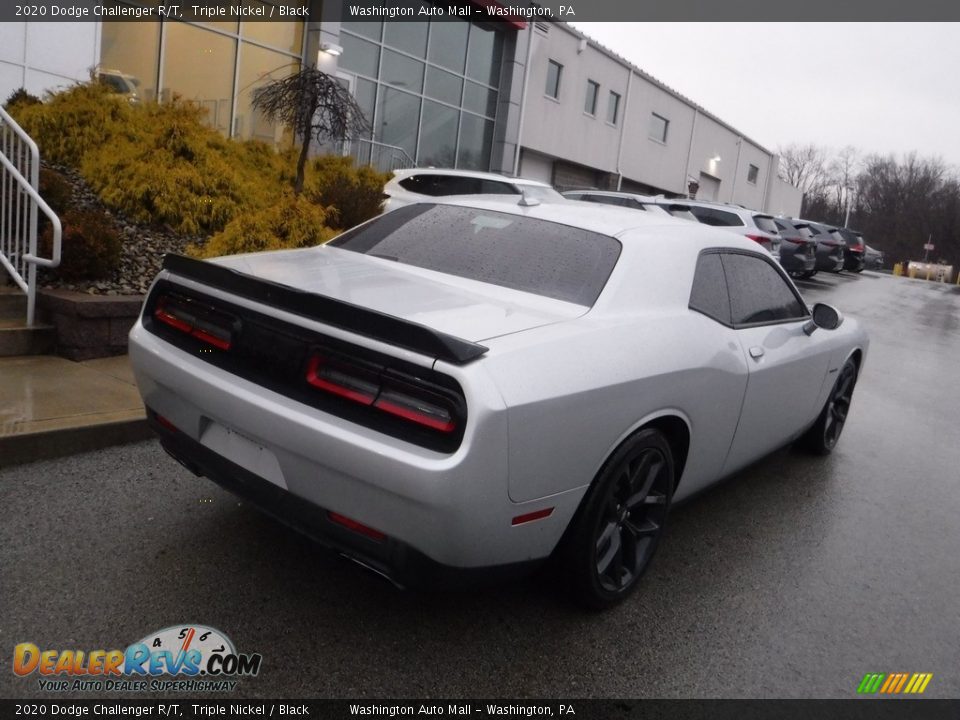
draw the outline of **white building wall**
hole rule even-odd
[[[16,89],[22,88],[41,97],[45,92],[68,86],[74,82],[89,79],[89,72],[99,61],[101,24],[97,22],[17,22],[0,24],[0,103]]]
[[[524,100],[526,104],[521,131],[521,146],[538,152],[608,172],[615,172],[621,127],[606,123],[608,97],[611,90],[625,97],[628,73],[627,68],[589,47],[580,52],[580,39],[560,26],[551,25],[547,37],[534,30],[530,71]],[[545,94],[548,66],[551,59],[563,65],[558,100],[551,98]],[[588,79],[600,83],[595,116],[585,114],[584,107]]]
[[[765,211],[775,215],[783,215],[791,217],[799,217],[803,198],[802,190],[782,180],[775,175],[771,179]]]

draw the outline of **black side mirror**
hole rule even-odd
[[[803,328],[806,334],[810,335],[818,328],[822,328],[826,330],[834,330],[840,327],[843,321],[843,316],[839,311],[830,305],[823,303],[818,303],[814,305],[812,312],[812,319],[805,324]]]

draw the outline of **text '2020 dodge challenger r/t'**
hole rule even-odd
[[[839,439],[869,342],[855,322],[822,303],[810,310],[774,260],[750,241],[722,231],[621,209],[560,203],[529,205],[506,199],[460,198],[402,208],[347,231],[323,247],[223,257],[209,262],[168,255],[130,337],[130,356],[148,414],[165,450],[194,472],[213,480],[326,545],[403,585],[459,585],[479,577],[508,576],[553,556],[583,602],[595,607],[611,606],[635,588],[661,539],[670,505],[798,438],[815,452],[828,453]]]

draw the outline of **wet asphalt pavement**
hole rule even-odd
[[[260,676],[242,681],[234,697],[852,697],[865,672],[933,672],[926,696],[960,698],[960,288],[867,273],[815,278],[799,285],[809,301],[828,301],[864,322],[873,340],[843,436],[833,456],[815,459],[787,448],[674,511],[666,539],[639,591],[626,603],[605,614],[584,614],[547,574],[512,585],[464,594],[420,594],[400,591],[247,507],[208,481],[195,479],[150,442],[0,470],[0,656],[0,697],[50,697],[31,679],[16,678],[9,670],[14,645],[28,640],[46,648],[119,649],[155,630],[180,623],[203,623],[223,630],[242,652],[260,652],[264,659]]]

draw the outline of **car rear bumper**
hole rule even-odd
[[[577,507],[584,490],[566,492],[539,500],[515,503],[509,497],[507,418],[499,394],[487,387],[484,373],[477,370],[465,387],[470,414],[462,444],[455,452],[445,453],[419,447],[298,402],[217,367],[160,339],[138,323],[130,333],[130,359],[145,406],[176,430],[174,439],[161,433],[165,448],[185,465],[244,496],[252,486],[272,491],[258,491],[251,501],[316,538],[330,538],[326,523],[313,521],[331,511],[385,534],[390,548],[386,555],[371,552],[366,538],[360,536],[358,545],[346,547],[338,534],[330,544],[403,584],[417,579],[424,571],[406,569],[414,551],[437,565],[465,571],[509,565],[549,557]],[[540,520],[514,524],[513,519],[552,506],[553,514]],[[314,507],[312,513],[293,510]],[[236,477],[248,478],[237,485]]]
[[[832,247],[821,247],[817,249],[816,260],[816,269],[831,272],[838,272],[844,269],[844,254],[842,248]]]
[[[346,557],[403,587],[429,587],[435,589],[452,589],[512,579],[534,571],[543,561],[529,561],[490,566],[465,568],[446,565],[436,561],[406,543],[391,537],[376,538],[348,528],[332,520],[330,511],[284,490],[207,448],[201,443],[158,422],[156,413],[148,410],[148,422],[159,437],[163,449],[182,465],[195,474],[209,479],[286,525],[310,537],[321,545]]]

